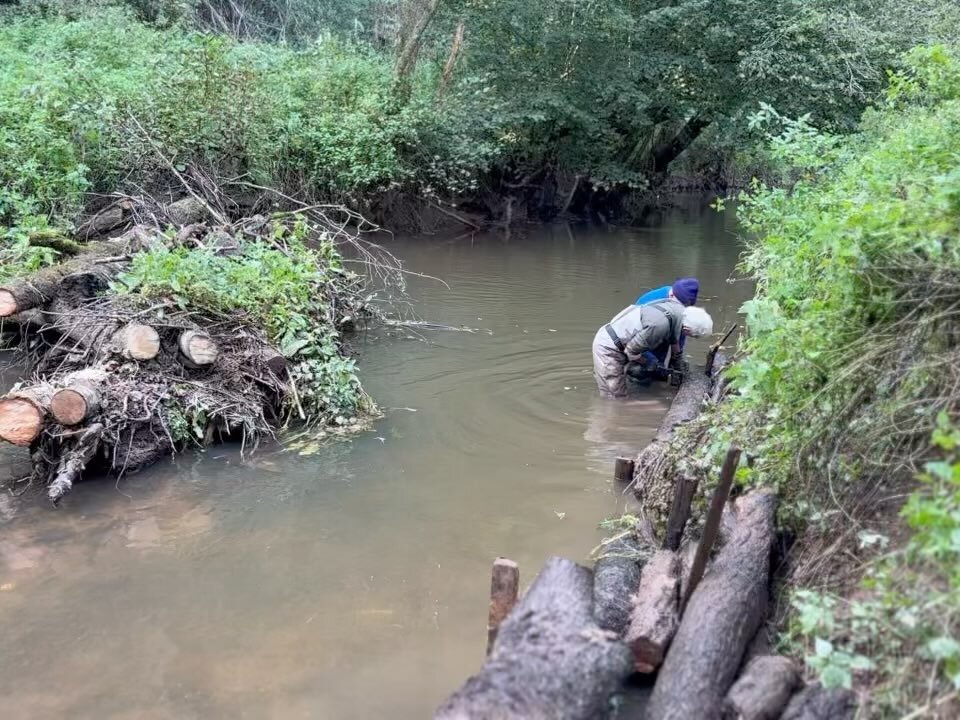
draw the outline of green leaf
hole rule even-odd
[[[829,689],[836,688],[843,688],[850,689],[852,685],[852,675],[848,670],[834,665],[827,665],[820,674],[820,680],[825,688]]]
[[[926,646],[926,649],[935,660],[947,660],[960,657],[960,642],[951,637],[942,636],[929,641]]]

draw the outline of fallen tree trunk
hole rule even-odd
[[[767,655],[754,658],[730,690],[725,701],[724,717],[730,720],[778,720],[794,692],[802,685],[802,679],[796,664],[788,658],[781,656]]]
[[[735,678],[745,651],[764,618],[768,602],[770,553],[774,538],[774,516],[776,497],[772,492],[753,491],[735,502],[735,525],[730,538],[718,554],[709,571],[691,596],[656,683],[648,712],[648,720],[692,718],[719,718],[724,699]]]
[[[791,699],[783,713],[780,720],[853,720],[856,712],[856,699],[852,692],[841,688],[827,689],[818,683],[809,685],[798,693]]]
[[[633,607],[625,640],[632,653],[635,670],[640,673],[652,673],[660,666],[679,623],[680,558],[675,551],[663,550],[657,552],[643,569],[638,589],[633,599]]]
[[[491,655],[478,674],[472,677],[439,708],[435,716],[438,720],[490,719],[559,720],[591,720],[608,715],[610,698],[630,671],[629,652],[623,644],[598,627],[593,619],[592,572],[563,558],[553,558],[548,561],[521,601],[502,624]]]
[[[53,387],[43,384],[34,387],[12,392],[0,399],[0,439],[20,447],[28,447],[37,439],[42,432],[53,392]]]
[[[594,601],[594,616],[598,625],[604,630],[608,630],[622,637],[630,621],[631,599],[640,584],[642,548],[638,540],[631,533],[615,539],[606,545],[602,555],[594,565],[593,597]]]
[[[98,263],[111,259],[125,256],[133,250],[131,239],[126,238],[113,241],[105,241],[88,244],[74,259],[42,269],[28,276],[12,279],[0,287],[0,318],[7,317],[35,308],[41,307],[55,299],[60,291],[61,283],[71,275],[84,275],[89,278],[91,273],[99,275],[104,268],[97,268]]]

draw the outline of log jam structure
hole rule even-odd
[[[283,423],[290,394],[296,391],[285,356],[269,342],[263,329],[243,314],[181,307],[171,300],[148,301],[138,295],[110,293],[111,283],[137,253],[154,248],[197,248],[224,256],[237,252],[243,243],[263,240],[279,221],[253,215],[230,225],[208,226],[195,206],[192,211],[181,201],[168,207],[167,218],[177,223],[175,233],[161,231],[159,224],[133,225],[114,238],[81,244],[69,260],[0,284],[0,326],[7,339],[19,340],[20,355],[29,368],[29,378],[0,399],[0,440],[30,449],[33,468],[31,483],[43,486],[55,504],[69,492],[88,466],[120,475],[135,471],[189,444],[206,445],[220,438],[240,438],[247,450]],[[363,318],[364,308],[343,297],[336,299],[336,313]]]
[[[754,653],[762,649],[770,597],[771,554],[775,539],[776,494],[761,487],[728,501],[729,482],[719,482],[713,504],[723,512],[716,525],[718,547],[714,549],[708,526],[700,545],[687,521],[693,496],[706,483],[679,472],[670,455],[669,444],[677,427],[696,418],[706,402],[719,398],[722,378],[702,369],[682,385],[653,442],[637,457],[635,483],[654,481],[658,488],[673,486],[672,506],[663,541],[654,541],[649,520],[636,520],[632,531],[619,534],[606,543],[593,571],[561,558],[550,559],[499,627],[491,627],[492,648],[483,667],[443,703],[434,716],[439,720],[504,720],[508,719],[577,720],[612,717],[639,720],[741,719],[746,720],[852,720],[856,709],[851,692],[825,689],[815,683],[805,687],[794,661],[781,656]],[[616,698],[631,676],[646,675],[647,699],[629,711],[618,712]],[[731,474],[740,450],[731,448],[723,475]],[[709,558],[700,581],[695,568],[698,557]],[[495,565],[493,588],[496,594],[504,560]]]

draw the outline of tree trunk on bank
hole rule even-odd
[[[630,657],[626,647],[597,626],[593,618],[593,577],[589,570],[562,558],[552,558],[546,564],[518,605],[501,625],[491,656],[478,674],[472,677],[440,707],[435,716],[439,720],[593,720],[608,715],[610,697],[630,672]]]
[[[130,252],[130,243],[118,240],[93,243],[89,245],[74,259],[42,269],[26,277],[11,280],[0,287],[0,318],[7,317],[35,308],[44,306],[55,298],[60,291],[61,283],[69,276],[80,273],[89,273],[97,268],[97,262],[121,257]]]
[[[437,91],[437,101],[441,100],[451,82],[458,59],[463,46],[465,31],[465,24],[462,18],[457,23],[451,43],[449,54],[443,69],[440,82]]]
[[[700,135],[710,124],[710,120],[700,115],[695,115],[686,121],[680,131],[667,142],[656,147],[653,153],[653,168],[655,173],[660,174],[666,173],[670,164],[682,154]]]
[[[852,692],[843,688],[826,689],[818,683],[809,685],[794,696],[788,704],[780,720],[853,720],[856,712],[856,699]]]
[[[776,496],[768,491],[754,491],[735,502],[735,528],[704,578],[692,595],[656,683],[648,712],[648,720],[684,720],[688,718],[716,719],[720,717],[724,699],[734,680],[747,647],[764,618],[768,602],[770,553],[774,538],[774,516]]]
[[[404,97],[409,94],[410,79],[414,71],[425,34],[439,7],[441,0],[423,0],[422,6],[417,17],[409,26],[401,31],[402,41],[394,68],[395,80],[399,93]],[[414,4],[412,0],[405,0],[408,6]]]

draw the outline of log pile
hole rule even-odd
[[[246,450],[284,423],[297,387],[287,360],[250,317],[236,312],[182,306],[169,297],[147,299],[135,293],[109,292],[110,284],[138,252],[161,246],[202,250],[224,255],[236,252],[242,243],[275,243],[270,234],[285,220],[255,217],[212,228],[198,221],[196,201],[169,207],[166,216],[192,222],[166,233],[157,225],[135,225],[116,238],[83,244],[68,260],[0,285],[0,321],[5,331],[15,327],[22,359],[29,369],[29,377],[0,399],[0,440],[30,449],[33,468],[31,483],[44,486],[51,501],[59,502],[88,467],[123,476],[184,447],[207,444],[222,438],[240,438]],[[330,316],[363,314],[353,297],[331,297]]]
[[[478,674],[472,677],[439,708],[435,716],[439,720],[496,719],[590,720],[607,715],[611,697],[629,673],[630,661],[626,646],[611,633],[600,628],[593,618],[593,572],[562,558],[552,558],[546,564],[520,602],[501,624],[490,656]]]
[[[442,705],[435,717],[443,720],[535,718],[610,718],[611,696],[624,691],[626,678],[636,672],[647,676],[648,697],[631,703],[632,711],[616,715],[631,720],[777,720],[852,720],[855,708],[853,694],[842,690],[827,690],[816,684],[804,687],[798,667],[791,659],[769,654],[756,639],[763,636],[770,601],[771,555],[775,540],[776,494],[759,488],[728,501],[731,480],[740,452],[732,445],[714,496],[715,517],[698,540],[686,526],[692,497],[701,479],[683,476],[677,484],[671,519],[660,547],[652,540],[649,523],[637,522],[633,529],[606,542],[593,574],[563,559],[552,559],[502,625],[491,655],[480,671]],[[713,385],[710,380],[686,383],[654,443],[665,443],[678,423],[694,419]]]

